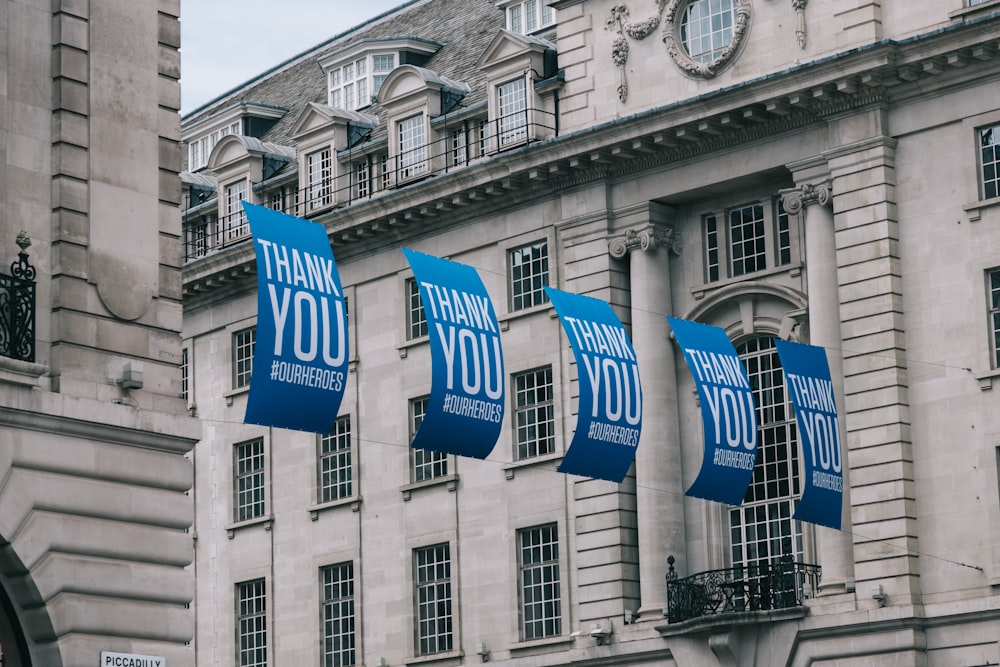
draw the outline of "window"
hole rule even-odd
[[[425,135],[423,115],[416,115],[398,122],[398,150],[400,170],[399,178],[405,179],[424,172],[427,167],[425,160]]]
[[[356,664],[355,641],[355,615],[353,563],[348,562],[322,567],[320,573],[321,587],[321,614],[323,621],[321,651],[323,667],[351,667]]]
[[[525,641],[547,637],[557,636],[562,633],[558,530],[556,524],[548,524],[518,531],[522,634]]]
[[[418,449],[412,449],[412,474],[414,482],[430,480],[448,475],[448,465],[447,454],[434,451]],[[410,400],[410,406],[411,442],[426,415],[429,400],[429,396]]]
[[[468,159],[466,143],[466,130],[464,128],[451,131],[449,147],[452,166],[460,166],[466,164]]]
[[[425,311],[423,306],[418,283],[413,277],[406,281],[407,299],[407,331],[408,339],[417,339],[428,335],[428,325]]]
[[[372,55],[372,61],[373,83],[372,95],[377,96],[386,77],[395,66],[395,54],[384,54],[382,55]]]
[[[249,229],[241,202],[248,199],[247,180],[242,180],[226,186],[225,191],[225,207],[224,240],[233,241],[246,237],[249,233]]]
[[[497,87],[498,117],[498,134],[500,147],[523,142],[527,139],[527,124],[526,82],[524,78],[520,78]]]
[[[485,156],[489,153],[490,147],[489,137],[490,135],[490,124],[488,119],[482,119],[479,123],[479,153],[480,157]]]
[[[736,8],[734,0],[692,0],[684,10],[680,25],[682,45],[692,60],[702,63],[710,63],[720,58],[733,39],[733,29],[736,22]]]
[[[185,259],[192,259],[207,256],[209,248],[209,242],[211,235],[211,229],[214,225],[216,219],[212,216],[203,216],[187,226],[185,232]]]
[[[328,71],[328,97],[329,105],[336,108],[343,108],[352,111],[370,104],[368,65],[367,55],[359,59]]]
[[[419,656],[449,651],[453,650],[453,626],[450,572],[450,547],[447,543],[414,550],[417,617],[416,644]]]
[[[989,0],[968,0],[968,6],[973,6],[981,4],[983,4]]]
[[[181,351],[180,373],[181,375],[181,399],[189,399],[189,351],[187,347],[183,347]]]
[[[333,176],[332,169],[331,152],[328,148],[306,155],[306,166],[308,189],[308,209],[313,210],[329,206],[332,202],[333,186],[332,182]]]
[[[255,345],[256,326],[233,332],[232,342],[233,366],[233,388],[237,389],[249,386],[251,380]]]
[[[234,521],[241,522],[263,517],[265,513],[265,474],[264,443],[262,437],[245,442],[239,443],[234,446],[234,482],[235,504]]]
[[[319,438],[318,466],[319,482],[319,494],[318,502],[325,503],[351,497],[353,492],[353,477],[350,415],[337,418],[332,433]]]
[[[523,460],[551,453],[555,450],[555,427],[553,409],[553,388],[551,366],[515,375],[512,382],[515,394],[515,415],[516,460]]]
[[[705,275],[708,282],[737,277],[774,267],[789,265],[796,256],[796,227],[792,223],[792,217],[784,209],[780,196],[770,201],[765,200],[723,211],[714,211],[703,215],[703,236],[705,248]]]
[[[989,199],[1000,196],[1000,124],[992,127],[980,129],[981,159],[982,173],[983,199]]]
[[[237,120],[218,130],[192,140],[188,144],[188,171],[195,171],[206,166],[212,151],[220,139],[230,134],[238,135],[242,134],[242,121]]]
[[[995,368],[1000,368],[1000,268],[995,268],[987,271],[987,285],[991,338],[992,360]]]
[[[369,162],[367,160],[356,163],[354,168],[357,196],[360,198],[365,198],[371,195],[371,170]]]
[[[265,579],[257,579],[236,584],[237,649],[240,667],[267,667],[267,631]]]
[[[267,197],[266,204],[268,208],[278,211],[284,211],[284,191],[280,188],[270,192]]]
[[[795,561],[802,561],[803,546],[801,523],[792,518],[796,499],[800,494],[797,436],[792,409],[785,390],[784,378],[772,337],[752,338],[737,349],[746,368],[757,408],[758,431],[758,452],[752,480],[741,507],[730,509],[731,555],[734,568],[778,565],[780,557],[789,556]]]
[[[520,310],[543,304],[549,300],[543,289],[549,283],[547,241],[541,241],[536,243],[515,249],[510,254],[511,306],[514,311]]]
[[[388,154],[382,154],[379,158],[379,169],[381,177],[380,182],[380,186],[382,190],[387,190],[391,184],[391,172],[388,165]]]
[[[522,0],[509,5],[506,9],[506,17],[507,29],[512,32],[522,34],[529,34],[543,28],[553,25],[555,21],[555,10],[548,6],[545,0]]]

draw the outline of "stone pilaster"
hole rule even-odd
[[[680,559],[683,568],[685,541],[680,443],[677,409],[677,392],[674,356],[664,319],[672,310],[669,270],[669,253],[679,251],[672,229],[666,226],[667,208],[650,205],[649,224],[609,240],[609,252],[616,260],[628,257],[631,292],[632,339],[639,364],[643,395],[643,425],[635,463],[636,479],[641,618],[662,618],[666,601],[667,555],[673,554]]]

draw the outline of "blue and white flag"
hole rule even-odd
[[[642,397],[638,367],[634,350],[620,321],[608,303],[600,300],[544,287],[567,333],[578,368],[579,392],[578,420],[573,440],[558,470],[565,473],[576,474],[620,483],[624,478],[636,454],[641,429]]]
[[[694,378],[699,396],[704,425],[704,454],[700,473],[685,494],[736,506],[742,503],[753,474],[757,450],[757,422],[754,398],[746,372],[731,342],[721,328],[677,318],[667,318]]]
[[[784,373],[787,387],[795,412],[806,476],[801,499],[795,512],[795,518],[839,530],[841,526],[843,499],[843,476],[842,455],[837,408],[825,348],[774,339]]]
[[[258,315],[252,375],[244,422],[327,434],[331,432],[344,394],[348,362],[348,334],[345,302],[339,277],[325,228],[321,225],[265,208],[243,202],[255,247],[258,278]]]
[[[414,273],[427,319],[432,361],[432,382],[427,410],[411,444],[415,448],[484,459],[490,454],[500,434],[505,407],[505,375],[498,323],[492,303],[476,270],[472,267],[404,248],[404,253]]]

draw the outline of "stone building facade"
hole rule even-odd
[[[102,654],[155,656],[174,666],[193,665],[193,582],[190,575],[193,468],[186,456],[200,435],[200,424],[189,416],[181,396],[181,267],[179,67],[179,3],[175,0],[103,0],[99,2],[6,0],[0,4],[0,366],[0,663],[5,667],[80,667],[102,664]]]
[[[195,447],[195,652],[200,665],[457,665],[491,661],[514,665],[987,665],[1000,663],[1000,440],[993,382],[1000,372],[1000,205],[997,174],[1000,163],[1000,0],[802,0],[415,0],[302,53],[185,117],[183,333],[188,407],[203,420],[205,438]],[[256,332],[256,270],[243,199],[325,225],[348,300],[351,362],[346,396],[334,432],[324,436],[243,424]],[[407,445],[423,417],[431,378],[426,320],[402,246],[476,267],[500,317],[509,396],[504,430],[486,461],[412,451]],[[556,473],[577,422],[577,369],[543,284],[609,301],[630,332],[642,373],[645,417],[635,465],[622,485]],[[745,362],[757,400],[761,442],[755,476],[742,506],[732,507],[684,496],[702,460],[702,424],[693,381],[664,321],[666,314],[722,327]],[[803,475],[794,421],[773,344],[774,337],[825,346],[839,400],[847,487],[840,532],[793,520]]]

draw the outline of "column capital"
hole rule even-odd
[[[655,250],[660,247],[667,248],[678,256],[681,251],[680,242],[675,233],[673,227],[664,227],[659,225],[651,224],[641,228],[626,230],[623,235],[613,237],[608,240],[608,249],[611,256],[616,259],[621,259],[635,249],[648,250]]]
[[[815,204],[822,206],[828,206],[832,201],[832,181],[824,181],[819,183],[807,183],[794,188],[784,189],[779,191],[785,211],[790,214],[797,214],[806,207]]]

